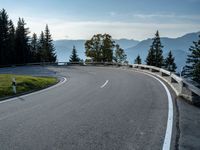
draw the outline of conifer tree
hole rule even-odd
[[[162,49],[163,47],[160,40],[159,33],[158,31],[157,31],[154,38],[153,37],[153,42],[151,46],[146,60],[148,66],[149,65],[150,65],[158,67],[162,67],[163,65],[163,57],[162,53],[163,53]]]
[[[44,37],[45,41],[45,46],[46,56],[45,61],[48,62],[56,62],[56,57],[55,50],[52,38],[50,32],[49,27],[48,29],[48,25],[46,25]]]
[[[70,57],[70,60],[68,61],[73,62],[80,62],[80,58],[78,57],[77,52],[75,46],[73,46],[72,53]]]
[[[38,47],[38,42],[37,35],[34,33],[31,39],[30,46],[31,60],[31,62],[39,62]]]
[[[147,65],[154,66],[155,66],[155,52],[153,48],[151,47],[149,50],[146,60]]]
[[[0,65],[5,65],[9,62],[7,62],[8,49],[9,39],[8,41],[9,35],[8,30],[9,30],[8,28],[9,24],[8,15],[6,11],[4,10],[6,9],[2,9],[0,12]]]
[[[142,60],[141,61],[140,55],[138,55],[135,60],[135,64],[141,64]]]
[[[45,32],[46,33],[42,33],[39,40],[37,40],[37,38],[36,34],[34,34],[30,42],[29,39],[29,29],[25,27],[27,25],[26,24],[23,18],[19,18],[16,29],[15,28],[11,19],[10,21],[9,18],[5,9],[1,9],[3,10],[0,10],[0,66],[3,65],[19,64],[23,64],[31,62],[55,62],[56,60],[55,48],[54,47],[52,38],[49,30],[48,25],[46,25]]]
[[[192,45],[189,49],[190,53],[188,56],[186,63],[187,63],[185,71],[185,76],[190,78],[197,82],[200,86],[200,34],[199,36],[199,40],[194,42],[193,43],[193,47]]]
[[[171,50],[168,54],[167,58],[164,60],[164,65],[167,70],[173,72],[175,72],[177,67],[176,66],[176,65],[174,61],[175,61],[175,58],[173,56]]]
[[[8,43],[9,41],[8,48],[8,64],[15,64],[16,62],[16,58],[15,43],[15,28],[11,19],[10,21],[9,19],[8,26],[9,24],[8,29]]]
[[[29,29],[27,28],[25,28],[26,23],[25,23],[23,18],[19,18],[16,30],[15,41],[16,58],[16,62],[17,64],[21,64],[28,63],[30,58],[29,56],[30,56],[29,42],[29,38],[28,33],[29,35]]]
[[[38,55],[37,53],[38,57],[38,62],[44,62],[47,60],[45,59],[46,57],[45,42],[44,32],[42,31],[40,35],[40,37],[38,43]]]

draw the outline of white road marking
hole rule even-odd
[[[51,89],[59,86],[65,83],[67,80],[65,77],[62,77],[63,80],[62,80],[58,83],[55,85],[45,89],[31,93],[16,97],[12,98],[11,98],[7,100],[0,101],[0,104],[8,102],[19,99],[19,98],[23,98],[29,96],[41,93]]]
[[[100,87],[103,88],[107,85],[107,84],[109,81],[110,80],[106,80],[106,82]]]
[[[163,145],[162,150],[170,150],[171,140],[172,136],[173,120],[173,104],[171,95],[167,87],[161,80],[154,76],[147,73],[141,72],[147,75],[152,77],[161,83],[165,90],[167,94],[168,100],[168,115],[167,126],[165,134],[165,137]]]
[[[166,86],[161,80],[157,79],[163,86],[165,89],[167,94],[168,100],[168,115],[167,128],[166,130],[164,142],[162,150],[170,150],[171,140],[172,136],[173,120],[173,107],[172,98],[170,93],[167,87]]]

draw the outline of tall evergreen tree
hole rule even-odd
[[[9,34],[8,39],[9,42],[8,47],[8,64],[15,64],[16,62],[16,58],[15,43],[15,28],[11,19],[8,24],[9,25],[8,28],[8,36]]]
[[[138,55],[135,60],[135,62],[134,60],[135,64],[141,64],[142,61],[140,55]]]
[[[80,62],[80,58],[78,57],[77,52],[75,46],[73,46],[72,53],[70,57],[70,60],[68,61],[73,62]]]
[[[45,41],[44,32],[42,31],[40,35],[40,37],[38,43],[38,55],[37,53],[38,57],[38,62],[45,62],[46,60],[46,54],[45,45]]]
[[[154,38],[153,37],[153,42],[150,48],[149,53],[146,60],[148,66],[149,65],[150,65],[158,67],[162,67],[163,65],[163,57],[162,53],[163,53],[162,49],[163,47],[160,40],[159,32],[157,31]]]
[[[197,82],[200,86],[200,34],[199,36],[199,40],[195,42],[193,42],[193,47],[192,45],[189,49],[190,53],[188,56],[186,63],[187,63],[185,71],[185,76],[190,78]]]
[[[6,13],[5,9],[2,9],[0,12],[0,65],[6,65],[8,63],[7,60],[8,62],[7,58],[8,52],[9,36],[8,27],[9,29],[9,22],[7,12]]]
[[[15,28],[13,24],[12,20],[9,20],[7,13],[3,8],[1,11],[0,9],[0,66],[3,65],[18,64],[22,64],[30,62],[55,62],[56,60],[55,48],[54,47],[52,38],[47,24],[45,30],[45,31],[46,32],[41,34],[39,41],[34,33],[30,43],[28,33],[29,35],[29,29],[25,27],[27,25],[26,24],[23,19],[19,18],[16,29]]]
[[[15,41],[15,48],[17,56],[16,59],[16,63],[19,64],[28,63],[30,58],[29,56],[30,56],[29,42],[29,38],[28,33],[29,35],[29,29],[25,27],[26,23],[25,23],[23,18],[19,18],[16,30]]]
[[[153,48],[151,47],[149,50],[146,60],[147,65],[154,66],[155,66],[155,52]]]
[[[175,61],[175,58],[173,56],[171,50],[168,54],[167,58],[164,60],[164,65],[167,70],[173,72],[175,72],[177,67],[176,66],[176,65],[174,61]]]
[[[46,62],[56,62],[56,57],[55,50],[52,38],[50,32],[49,27],[48,29],[48,25],[46,25],[44,37],[45,41],[46,58],[45,59]]]
[[[34,33],[31,39],[30,46],[31,60],[31,62],[40,62],[38,52],[38,42],[37,35]]]

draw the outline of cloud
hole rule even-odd
[[[200,2],[200,0],[186,0],[192,3],[195,3]]]
[[[131,16],[144,19],[154,18],[161,19],[159,18],[168,19],[178,19],[180,21],[185,21],[185,19],[194,20],[200,21],[200,16],[198,15],[177,15],[173,13],[169,14],[134,14]]]
[[[112,17],[116,16],[118,14],[115,12],[109,12],[109,15]]]
[[[24,18],[27,25],[32,33],[34,32],[40,34],[42,30],[44,30],[46,24],[48,24],[52,35],[54,40],[61,39],[87,39],[91,38],[94,34],[99,33],[107,33],[111,34],[113,38],[117,39],[124,38],[142,40],[148,38],[150,38],[154,36],[156,30],[160,30],[161,36],[173,37],[177,37],[190,32],[199,31],[200,27],[200,23],[185,22],[187,23],[177,22],[172,22],[168,23],[164,22],[156,22],[149,20],[145,23],[141,21],[135,21],[135,20],[127,22],[125,21],[66,21],[62,19],[52,19],[37,18],[25,16]],[[135,14],[135,17],[146,18],[159,17],[163,17],[162,15],[154,14],[145,15],[139,14]],[[172,15],[164,16],[167,17],[173,17],[173,13]],[[114,16],[119,14],[113,13]],[[181,17],[187,17],[186,15]],[[16,19],[14,19],[16,25]]]
[[[108,33],[112,35],[115,39],[125,38],[142,40],[154,36],[154,35],[157,29],[161,32],[161,36],[175,37],[180,36],[186,33],[191,32],[197,31],[200,29],[200,25],[198,24],[164,24],[150,23],[146,24],[142,23],[126,22],[104,22],[85,21],[81,22],[62,22],[54,26],[50,24],[51,29],[52,33],[53,34],[55,39],[60,39],[64,38],[67,33],[69,39],[87,39],[91,37],[93,35],[97,33]]]

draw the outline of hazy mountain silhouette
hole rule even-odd
[[[198,35],[200,35],[200,31],[195,33],[190,33],[180,37],[176,38],[161,37],[161,41],[163,46],[164,46],[163,51],[163,55],[166,57],[169,50],[172,50],[172,52],[175,57],[175,61],[178,67],[177,71],[180,71],[180,68],[185,65],[186,58],[189,51],[188,52],[189,47],[194,43],[191,42],[199,40],[198,39]],[[131,40],[125,39],[121,39],[119,40],[115,40],[117,44],[118,44],[125,50],[128,57],[128,62],[133,63],[138,54],[141,56],[143,63],[145,63],[145,60],[148,53],[149,48],[152,43],[152,39],[148,39],[141,41]],[[72,48],[75,45],[79,56],[82,60],[86,58],[84,51],[85,52],[84,44],[86,40],[56,40],[58,41],[54,41],[54,43],[59,61],[68,61],[71,54]]]
[[[189,53],[189,48],[193,43],[193,41],[197,41],[200,34],[200,32],[195,32],[197,33],[190,33],[185,35],[181,37],[176,38],[172,38],[162,37],[161,40],[162,45],[164,46],[163,51],[163,55],[166,56],[169,51],[172,50],[172,52],[175,58],[175,61],[178,67],[177,71],[180,71],[180,68],[185,65],[186,58],[188,53]],[[141,56],[143,63],[145,63],[145,60],[148,53],[149,48],[152,43],[152,39],[148,39],[140,42],[140,43],[135,46],[126,49],[126,54],[127,52],[129,62],[133,63],[134,59],[136,58],[138,54]]]
[[[84,44],[86,40],[56,40],[58,41],[54,41],[55,49],[56,47],[57,56],[59,61],[65,61],[65,62],[69,60],[69,55],[70,57],[73,46],[75,46],[77,50],[78,54],[81,59],[85,59],[86,57],[84,51],[85,53],[85,49]],[[122,48],[126,49],[132,46],[135,46],[140,42],[135,40],[122,39],[118,39],[120,40],[115,40],[117,44],[119,44]]]

